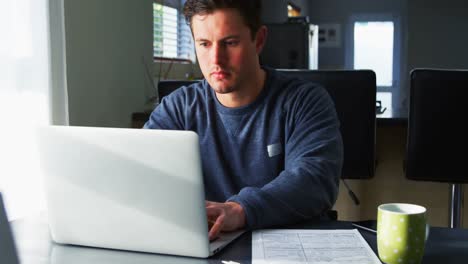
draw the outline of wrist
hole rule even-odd
[[[246,218],[245,213],[243,208],[239,203],[233,202],[227,202],[228,206],[229,205],[231,213],[230,215],[234,216],[235,222],[236,229],[239,229],[245,227],[246,223]]]

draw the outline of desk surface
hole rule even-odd
[[[406,126],[408,121],[408,109],[406,108],[387,108],[384,112],[380,114],[376,114],[376,119],[378,127],[379,126],[393,126],[395,125]]]
[[[214,256],[208,259],[200,259],[141,253],[63,245],[56,244],[51,242],[46,217],[42,216],[13,222],[13,231],[22,264],[47,264],[51,263],[84,264],[111,264],[138,264],[161,263],[194,264],[221,263],[221,260],[238,262],[244,264],[251,263],[251,232],[245,233],[233,243]],[[468,229],[453,229],[432,227],[426,247],[423,264],[441,263],[446,264],[468,262]],[[288,227],[291,228],[322,229],[352,229],[353,227],[350,222],[336,221],[334,222],[315,222],[305,223]],[[365,231],[360,231],[373,250],[377,252],[375,235]]]

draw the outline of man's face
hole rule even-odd
[[[225,94],[237,91],[250,87],[248,84],[254,82],[258,65],[258,54],[262,45],[257,41],[258,37],[252,40],[251,32],[236,9],[222,9],[206,15],[197,15],[193,16],[191,23],[196,49],[197,56],[200,67],[205,78],[216,93]]]

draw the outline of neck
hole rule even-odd
[[[216,97],[223,106],[230,108],[242,107],[251,103],[256,99],[263,89],[266,78],[266,72],[259,67],[255,74],[254,80],[251,82],[246,81],[241,84],[243,87],[234,92],[229,93],[225,94],[216,93]]]

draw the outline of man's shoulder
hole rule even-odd
[[[188,82],[184,85],[179,87],[166,96],[165,95],[166,100],[173,101],[199,100],[205,98],[208,94],[207,83],[205,79],[201,79],[203,80],[192,81],[194,82]]]

